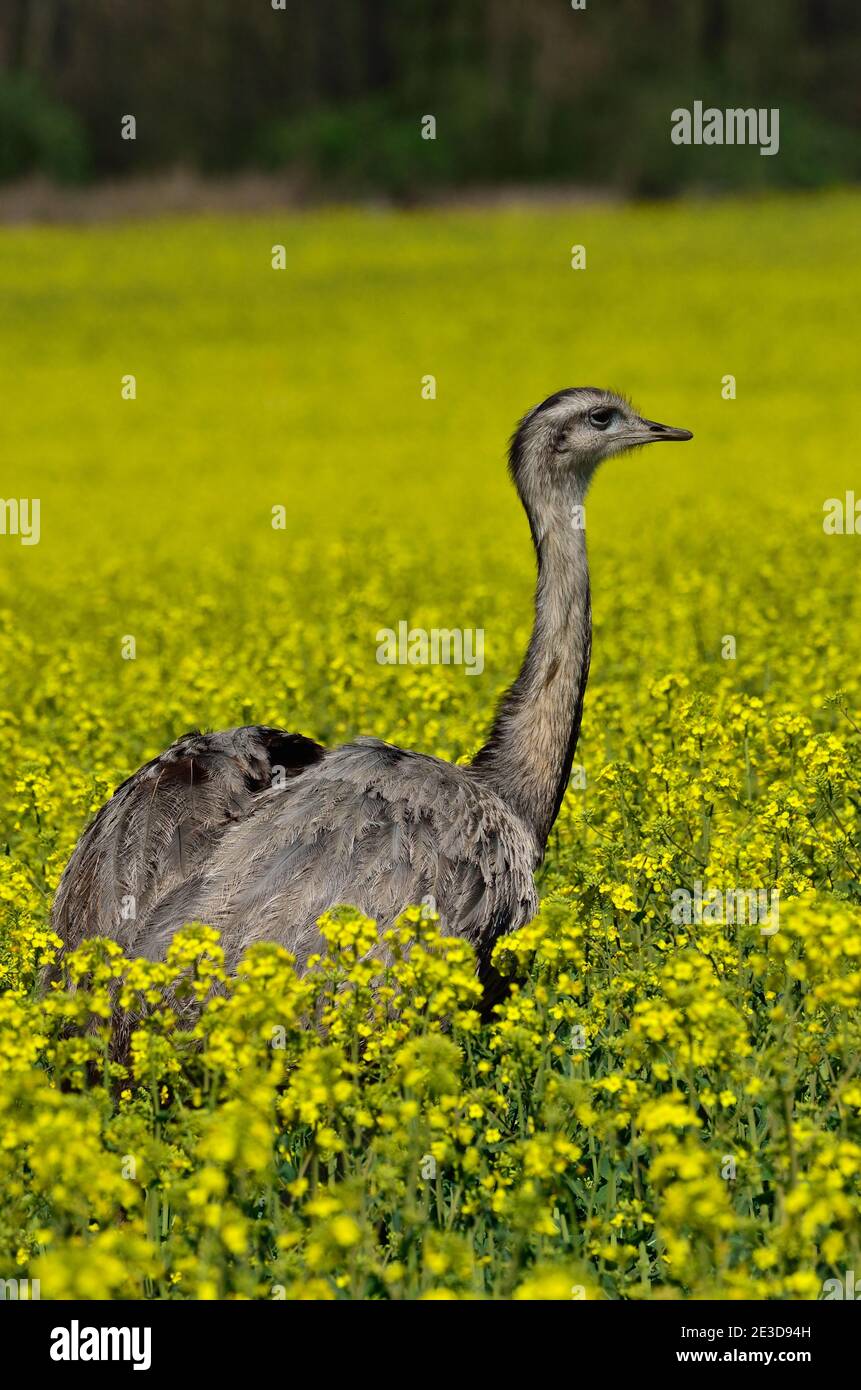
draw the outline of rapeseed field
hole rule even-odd
[[[0,1278],[39,1280],[42,1298],[813,1299],[832,1295],[861,1264],[861,1022],[861,537],[848,526],[858,475],[856,194],[697,204],[441,212],[329,211],[315,215],[8,230],[0,238],[3,499],[39,499],[38,544],[0,535],[0,807]],[[38,978],[57,945],[48,927],[51,897],[80,830],[119,782],[187,729],[270,723],[335,744],[363,732],[459,761],[472,756],[529,637],[534,564],[527,525],[505,476],[505,442],[518,415],[557,387],[617,386],[651,416],[695,431],[687,449],[644,451],[604,465],[586,506],[595,617],[593,665],[575,771],[539,877],[540,916],[497,946],[496,964],[514,983],[492,1021],[480,1022],[471,953],[416,905],[392,934],[394,962],[381,982],[363,957],[376,929],[347,906],[326,919],[327,955],[300,981],[283,949],[260,944],[228,980],[208,924],[189,924],[164,964],[124,961],[112,943],[88,943],[67,962],[63,985],[43,996]],[[378,663],[378,631],[410,626],[484,631],[484,671]],[[119,987],[122,1007],[142,1015],[127,1060],[111,1059],[111,995]],[[201,999],[222,984],[191,1032],[160,1001],[170,982]],[[838,500],[846,513],[842,535],[823,525]],[[571,269],[572,245],[585,247],[585,269]]]

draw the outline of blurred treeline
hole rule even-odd
[[[380,192],[409,198],[436,186],[560,180],[648,193],[671,192],[684,185],[814,184],[858,177],[859,157],[854,132],[859,112],[859,0],[586,0],[586,9],[574,10],[570,0],[283,0],[284,9],[273,9],[273,0],[2,0],[0,7],[0,179],[40,172],[68,181],[186,166],[206,172],[290,168],[309,184],[350,193]],[[670,111],[700,99],[713,106],[780,107],[780,153],[769,159],[748,148],[679,148],[669,141]],[[137,140],[120,139],[121,117],[136,116]],[[420,139],[421,116],[437,119],[437,140]]]

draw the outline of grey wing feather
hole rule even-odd
[[[267,727],[248,727],[217,733],[188,733],[122,784],[84,832],[67,866],[55,898],[51,923],[69,950],[87,936],[105,935],[113,938],[132,953],[161,901],[209,861],[227,827],[248,816],[256,798],[270,789],[276,769],[282,768],[285,782],[322,758],[324,750],[310,739]]]
[[[228,828],[208,862],[161,901],[138,945],[144,955],[161,958],[175,930],[186,920],[199,919],[220,929],[228,964],[233,967],[244,949],[257,940],[276,940],[296,954],[300,969],[322,943],[315,921],[328,908],[346,902],[374,918],[383,931],[405,907],[432,897],[446,931],[469,939],[485,960],[497,936],[530,920],[537,905],[532,873],[539,856],[533,835],[492,790],[469,770],[367,738],[328,753],[299,779],[259,797],[246,819]]]

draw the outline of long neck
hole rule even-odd
[[[584,529],[572,519],[571,499],[560,499],[542,516],[540,527],[530,515],[538,562],[534,628],[520,673],[503,698],[489,736],[472,765],[532,828],[542,856],[570,775],[579,732],[591,653],[591,602]]]

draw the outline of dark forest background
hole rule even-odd
[[[656,195],[707,182],[726,187],[777,184],[803,187],[858,178],[861,49],[858,0],[587,0],[586,10],[572,10],[570,0],[285,0],[285,10],[273,10],[271,0],[2,0],[0,7],[0,180],[38,173],[70,183],[180,167],[215,173],[254,169],[290,172],[312,188],[408,198],[441,186],[563,181]],[[769,159],[750,149],[714,148],[709,156],[670,144],[670,111],[698,99],[714,106],[780,107],[780,155]],[[427,113],[437,117],[437,140],[419,139],[420,118]],[[119,139],[124,114],[136,115],[136,141]]]

